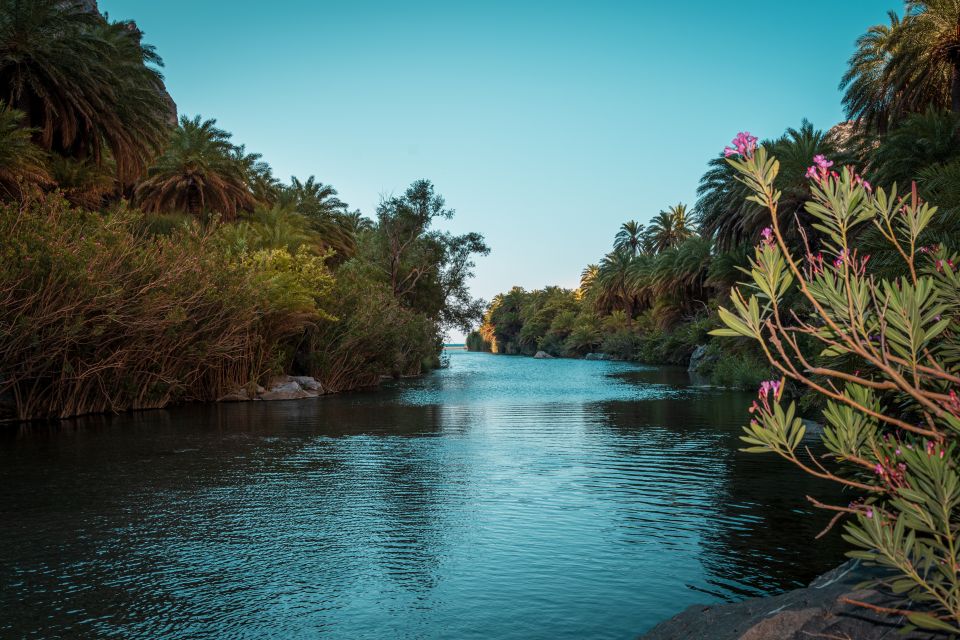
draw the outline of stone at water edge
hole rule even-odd
[[[814,580],[810,586],[775,596],[755,598],[732,604],[694,605],[674,617],[659,624],[640,640],[810,640],[814,638],[836,638],[856,640],[946,640],[946,635],[925,631],[915,631],[905,635],[898,632],[906,620],[876,613],[868,609],[840,602],[843,597],[888,607],[902,607],[901,603],[875,590],[856,590],[857,584],[883,575],[882,569],[862,566],[859,561],[852,560]]]
[[[538,351],[533,357],[536,359],[554,359],[554,356],[551,355],[544,351]]]
[[[324,391],[319,381],[310,376],[291,376],[291,378],[299,384],[301,388],[307,391],[315,391],[322,394]]]
[[[708,354],[708,349],[707,345],[698,345],[691,355],[688,367],[688,373],[696,373],[706,365],[715,363],[719,360],[719,356],[715,354]]]
[[[314,398],[326,392],[315,378],[308,376],[281,376],[271,380],[267,388],[257,385],[252,389],[241,387],[236,387],[218,399],[219,402],[238,402],[254,400],[273,401]]]

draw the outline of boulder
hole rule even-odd
[[[318,384],[316,385],[319,389],[305,389],[295,377],[291,376],[281,376],[270,381],[265,392],[259,394],[259,399],[266,401],[289,400],[317,397],[320,393]],[[309,378],[315,383],[315,379]]]
[[[882,576],[883,569],[865,567],[857,560],[852,560],[814,580],[810,586],[775,596],[749,599],[738,603],[692,606],[676,616],[659,624],[643,636],[641,640],[809,640],[813,638],[829,638],[867,640],[888,640],[895,638],[914,640],[933,640],[947,637],[936,633],[918,630],[902,636],[898,631],[905,621],[900,617],[890,616],[841,601],[845,597],[883,607],[902,608],[903,604],[880,592],[870,589],[858,589],[859,583]]]
[[[552,359],[555,357],[551,355],[544,351],[538,351],[533,357],[536,359]]]
[[[299,384],[301,388],[307,391],[314,391],[322,394],[324,391],[319,381],[310,376],[292,376],[291,378]]]

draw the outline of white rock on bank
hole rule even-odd
[[[280,400],[291,400],[309,398],[314,398],[324,393],[322,386],[315,378],[308,376],[283,376],[272,379],[268,384],[266,389],[258,384],[252,393],[243,387],[236,387],[217,400],[221,402],[237,402],[253,400],[273,401]]]

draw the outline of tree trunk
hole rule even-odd
[[[951,74],[951,108],[954,113],[960,113],[960,57],[958,60],[954,62]]]

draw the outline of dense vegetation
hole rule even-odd
[[[685,364],[700,344],[706,348],[698,370],[720,384],[752,388],[771,372],[765,356],[754,342],[742,340],[715,341],[707,332],[719,324],[716,308],[727,303],[731,285],[744,278],[754,246],[771,223],[770,212],[750,197],[754,194],[726,158],[747,142],[778,158],[780,169],[773,184],[780,194],[776,214],[787,247],[801,253],[821,251],[826,243],[818,218],[806,208],[811,195],[810,167],[817,156],[839,165],[857,165],[868,183],[908,185],[915,182],[919,198],[938,203],[941,212],[924,231],[921,242],[951,250],[960,247],[960,127],[960,59],[956,25],[960,23],[960,4],[910,1],[903,18],[891,13],[891,24],[874,26],[859,40],[842,83],[849,120],[824,131],[805,121],[778,137],[760,141],[746,133],[710,162],[697,190],[698,199],[690,212],[681,204],[660,212],[646,225],[629,220],[616,231],[610,253],[583,270],[580,287],[574,292],[551,288],[531,292],[516,288],[493,299],[478,330],[468,337],[468,348],[512,354],[533,354],[541,350],[555,356],[579,357],[591,352],[650,363]],[[856,242],[884,275],[896,275],[903,265],[880,231],[868,227],[857,233]]]
[[[376,384],[384,376],[415,375],[438,365],[443,330],[476,322],[483,308],[466,290],[474,256],[488,251],[479,234],[452,235],[435,229],[436,222],[454,215],[428,180],[417,180],[403,194],[383,200],[373,220],[349,209],[333,188],[310,177],[281,184],[261,157],[239,145],[210,118],[177,116],[159,73],[161,60],[132,23],[112,23],[80,2],[0,0],[0,393],[6,413],[15,418],[62,417],[91,412],[164,406],[178,400],[215,399],[234,388],[256,386],[281,373],[310,374],[334,391]]]
[[[719,309],[725,327],[714,334],[752,338],[777,372],[777,378],[762,382],[744,438],[749,451],[776,453],[811,474],[843,485],[854,497],[847,505],[813,504],[847,518],[845,539],[859,550],[850,555],[894,570],[893,575],[875,582],[903,597],[901,609],[881,608],[883,612],[904,615],[913,626],[960,635],[960,549],[956,543],[960,520],[960,450],[960,399],[956,391],[960,377],[960,254],[939,245],[923,244],[926,231],[943,214],[913,192],[873,187],[850,167],[835,171],[831,162],[820,157],[810,171],[812,195],[804,210],[814,217],[823,250],[794,251],[787,242],[777,214],[782,195],[775,185],[781,165],[766,149],[746,145],[729,164],[744,177],[755,201],[769,211],[771,221],[750,262],[750,282],[732,290],[732,310]],[[828,455],[815,457],[803,443],[805,427],[786,391],[787,382],[811,390],[826,400],[822,439]],[[897,257],[897,275],[887,276],[891,265],[879,266],[857,246],[859,237],[876,231]]]

